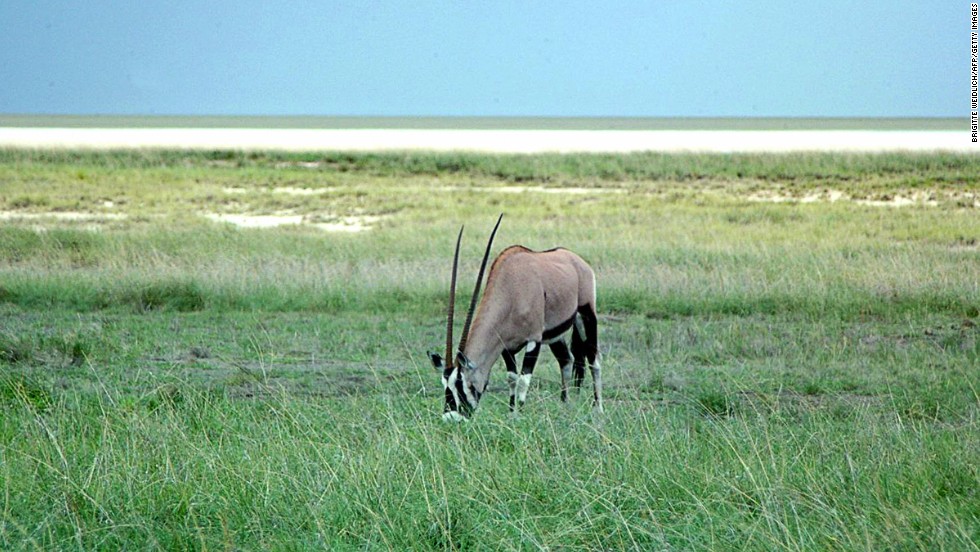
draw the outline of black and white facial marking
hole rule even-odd
[[[460,353],[457,357],[456,366],[451,368],[445,365],[441,356],[430,352],[429,356],[436,369],[442,372],[442,381],[444,389],[445,401],[443,419],[447,421],[462,421],[470,417],[478,405],[482,393],[469,381],[468,374],[472,369],[470,362]]]

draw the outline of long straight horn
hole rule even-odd
[[[452,270],[447,322],[446,354],[444,358],[446,363],[447,370],[452,370],[454,360],[452,355],[453,339],[453,327],[457,273],[460,245],[464,227],[461,226],[456,243]]]
[[[465,323],[461,340],[458,351],[463,352],[467,341],[470,327],[476,307],[484,273],[495,235],[503,217],[503,213],[501,213],[495,225],[488,241],[481,265]]]

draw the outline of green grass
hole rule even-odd
[[[320,152],[312,153],[277,152],[126,150],[106,152],[0,149],[0,161],[12,169],[49,167],[57,171],[68,165],[77,168],[62,175],[81,181],[106,169],[114,171],[179,169],[182,176],[193,176],[192,168],[205,169],[215,178],[226,172],[213,169],[234,169],[234,175],[242,175],[239,169],[268,170],[266,176],[312,172],[337,178],[351,172],[373,176],[452,176],[487,177],[509,182],[534,181],[556,182],[581,180],[618,181],[649,179],[680,181],[735,178],[755,179],[805,187],[827,185],[858,187],[876,183],[916,185],[952,185],[974,190],[979,170],[974,156],[950,153],[932,154],[844,154],[665,154],[652,152],[627,154],[583,154],[489,155],[462,152],[456,153],[395,152],[371,153]],[[313,172],[301,163],[318,163]]]
[[[99,153],[0,150],[0,381],[0,549],[684,549],[976,550],[980,541],[980,393],[980,259],[977,205],[980,157],[956,155],[638,155],[313,154],[129,151]],[[508,415],[506,385],[497,366],[481,409],[467,425],[440,422],[442,388],[423,352],[441,346],[452,240],[465,222],[459,301],[465,304],[490,225],[501,210],[506,213],[494,250],[515,242],[542,249],[562,244],[581,253],[597,270],[606,413],[594,416],[584,393],[565,406],[558,401],[559,375],[549,354],[540,361],[525,412]],[[245,230],[205,218],[212,213],[304,216],[303,225]],[[371,229],[358,233],[325,232],[311,224],[369,216]],[[913,197],[913,206],[891,207],[858,202]]]

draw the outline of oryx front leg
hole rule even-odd
[[[502,354],[506,367],[507,373],[507,377],[510,393],[510,410],[512,413],[515,409],[515,401],[517,384],[519,379],[517,372],[516,360],[514,352],[508,351],[505,350]]]
[[[522,364],[521,374],[517,379],[515,392],[516,390],[517,404],[522,408],[526,401],[527,394],[530,384],[533,371],[536,364],[540,348],[540,342],[531,341],[527,344]]]

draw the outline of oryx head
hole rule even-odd
[[[427,353],[435,368],[441,372],[445,395],[443,419],[449,421],[461,421],[469,417],[476,408],[486,385],[485,380],[480,386],[474,380],[473,374],[476,368],[464,354],[465,347],[477,302],[483,276],[487,263],[493,240],[502,218],[501,213],[488,241],[465,322],[457,354],[453,358],[453,326],[456,284],[459,252],[463,229],[460,229],[456,244],[452,269],[447,320],[447,329],[445,357],[433,352]]]

